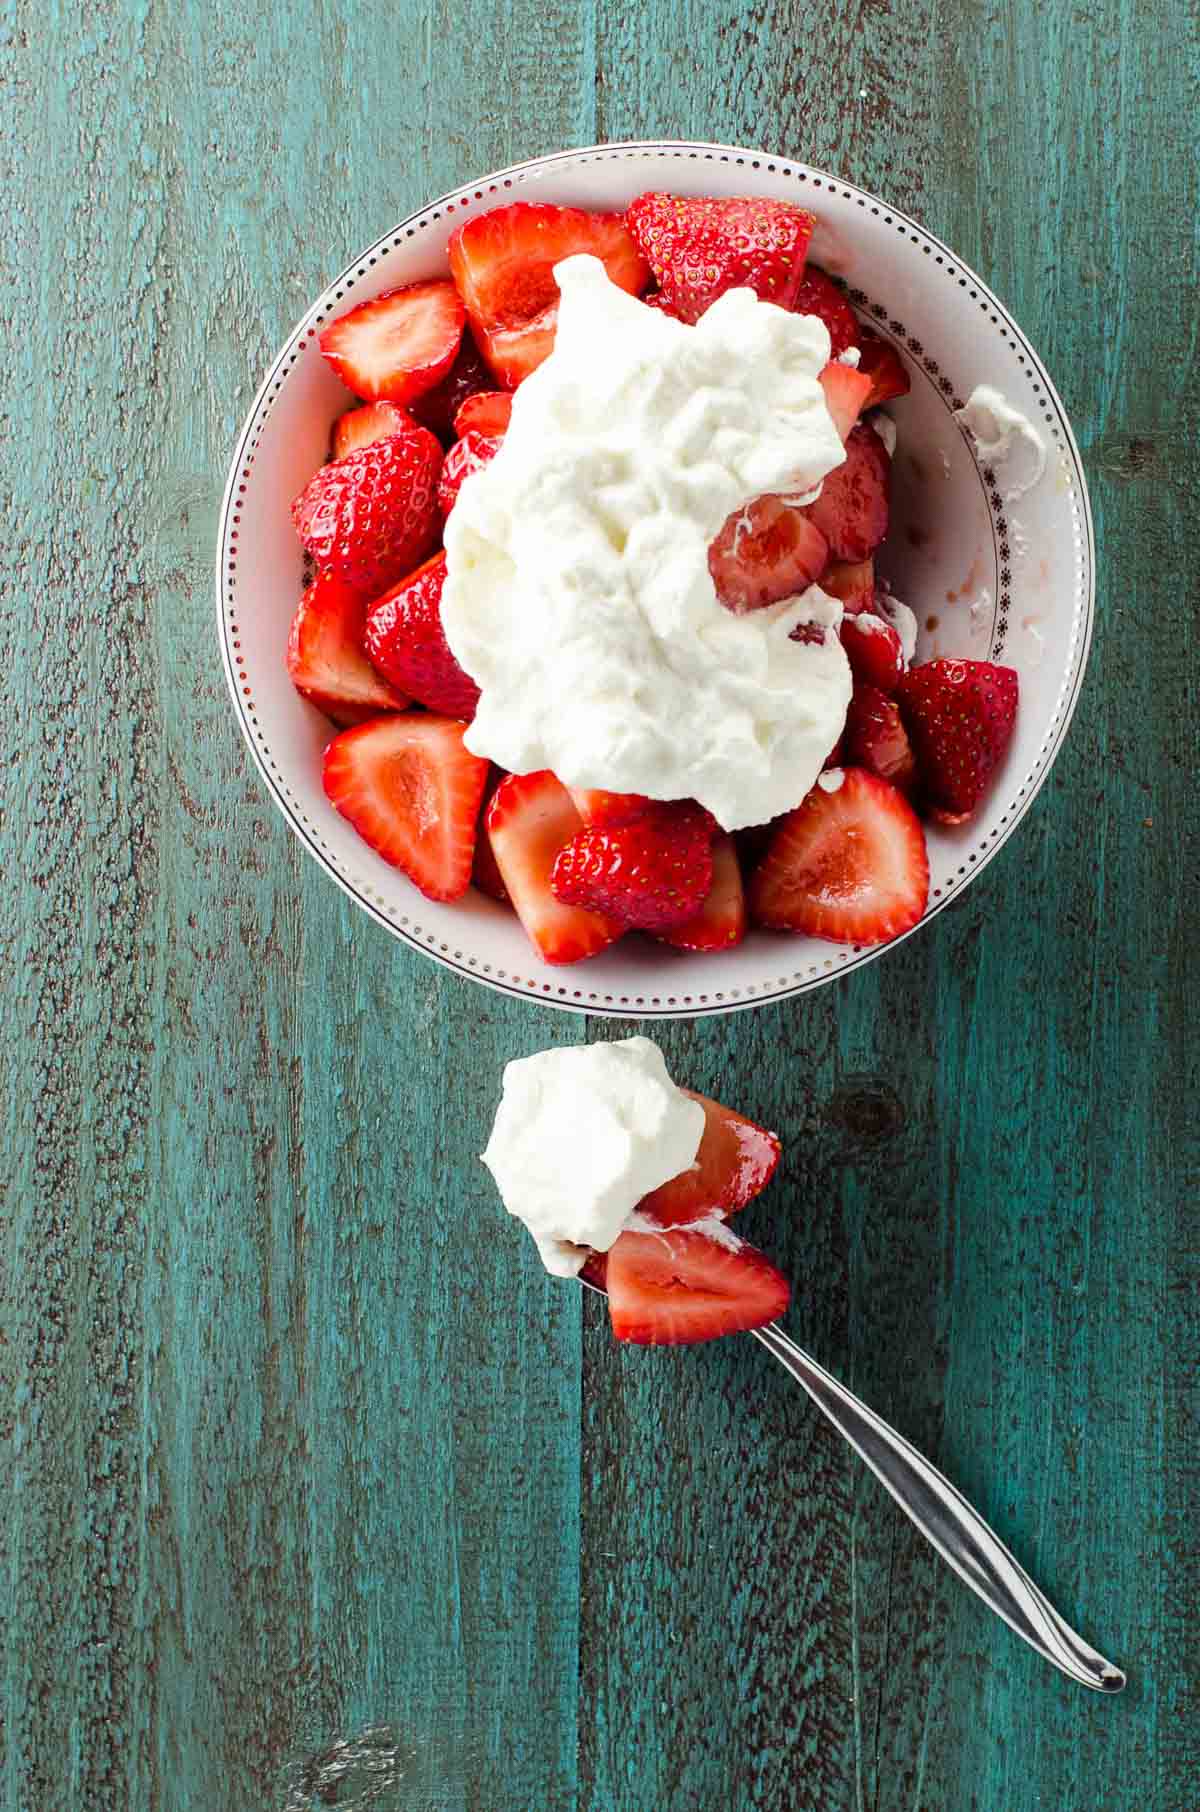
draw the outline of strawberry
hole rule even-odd
[[[709,549],[709,567],[720,602],[739,615],[802,593],[825,568],[829,551],[825,537],[806,511],[772,494],[759,497],[728,518]]]
[[[924,833],[910,805],[893,785],[859,768],[845,768],[836,789],[828,792],[820,781],[798,807],[781,819],[769,849],[749,885],[750,912],[761,925],[864,946],[887,941],[910,929],[921,918],[928,898],[929,872]]]
[[[653,930],[666,930],[686,924],[699,912],[714,880],[711,846],[715,829],[710,815],[691,802],[656,806],[651,812],[627,824],[582,829],[557,853],[550,877],[551,890],[559,901],[609,915],[627,926]]]
[[[870,378],[850,366],[832,360],[820,372],[819,379],[825,394],[826,405],[835,427],[844,445],[864,406],[872,388]]]
[[[447,518],[453,508],[462,485],[468,476],[484,467],[494,457],[502,442],[503,435],[486,435],[472,431],[451,446],[445,457],[438,485],[438,505],[443,519]]]
[[[851,432],[846,443],[846,460],[823,478],[821,496],[807,508],[807,515],[827,541],[830,553],[838,560],[858,562],[870,555],[886,535],[888,524],[887,480],[890,462],[882,442],[872,427],[860,422]]]
[[[378,671],[428,708],[468,722],[473,717],[479,698],[479,686],[462,670],[449,647],[441,624],[440,605],[446,570],[446,554],[439,552],[374,603],[367,613],[364,647],[369,658]]]
[[[443,279],[396,288],[362,304],[330,323],[320,334],[320,351],[350,390],[365,400],[385,399],[401,404],[434,388],[453,366],[463,334],[465,317],[462,303],[451,282]]]
[[[681,926],[658,933],[662,941],[682,950],[711,952],[733,948],[743,940],[746,927],[745,899],[740,866],[732,837],[721,831],[714,840],[712,847],[713,877],[712,884],[697,914]]]
[[[844,351],[860,344],[861,328],[842,291],[824,271],[813,265],[807,265],[791,310],[797,314],[818,316],[828,329],[831,343],[830,358],[836,361]]]
[[[855,681],[889,694],[895,691],[904,670],[903,648],[897,630],[872,611],[864,610],[843,618],[839,632]]]
[[[859,371],[871,379],[872,389],[863,406],[865,410],[909,393],[911,382],[896,349],[869,328],[860,327],[858,342],[860,353]]]
[[[373,442],[407,430],[416,425],[408,411],[394,403],[383,401],[361,406],[343,413],[335,422],[332,439],[332,457],[336,460]]]
[[[778,1319],[791,1300],[788,1282],[763,1254],[716,1221],[705,1228],[675,1228],[664,1232],[626,1230],[607,1252],[605,1270],[613,1334],[617,1339],[643,1345],[690,1344],[761,1326]]]
[[[372,443],[319,469],[294,502],[291,513],[299,538],[319,569],[330,571],[370,595],[377,595],[412,569],[429,553],[438,529],[436,489],[442,458],[440,443],[427,429],[417,427]]]
[[[498,787],[486,814],[486,830],[502,879],[527,935],[544,962],[563,965],[596,955],[621,935],[624,927],[614,918],[560,902],[550,888],[550,872],[559,851],[583,826],[569,793],[549,770],[527,775],[508,775]]]
[[[448,443],[458,436],[455,424],[458,411],[472,395],[493,390],[494,380],[469,331],[464,333],[458,355],[448,374],[432,389],[413,401],[409,406],[414,418],[435,432],[443,442]]]
[[[449,266],[483,356],[505,389],[514,389],[548,354],[553,344],[559,293],[552,270],[559,261],[575,253],[592,253],[604,262],[610,280],[634,295],[646,285],[648,272],[622,217],[541,203],[517,202],[474,217],[454,232],[448,244]]]
[[[454,420],[454,431],[460,439],[472,431],[491,436],[502,436],[507,430],[511,415],[512,397],[510,392],[489,390],[475,393],[465,399]]]
[[[594,827],[627,824],[653,811],[653,802],[643,795],[571,788],[571,797],[586,827]]]
[[[874,562],[869,558],[864,561],[855,563],[839,561],[832,562],[819,577],[818,584],[825,593],[842,601],[845,617],[875,608]]]
[[[918,781],[916,761],[895,700],[873,685],[856,685],[848,708],[844,736],[845,758],[848,763],[864,768],[895,786],[909,796]]]
[[[940,657],[913,669],[901,681],[896,693],[901,715],[915,750],[927,803],[941,814],[968,814],[975,809],[1008,748],[1015,722],[1018,699],[1017,671],[988,662]]]
[[[790,309],[795,301],[816,219],[811,213],[787,203],[750,197],[716,199],[693,198],[653,192],[640,195],[630,206],[626,217],[636,245],[645,257],[671,313],[685,322],[695,323],[719,296],[731,288],[751,287],[759,298]]]
[[[426,897],[447,902],[465,893],[471,876],[479,804],[488,775],[489,763],[465,750],[463,724],[444,717],[417,713],[375,719],[335,736],[325,752],[323,779],[325,792],[333,805],[384,860],[404,871]]]
[[[691,1090],[686,1091],[705,1108],[705,1126],[693,1166],[640,1199],[637,1212],[662,1227],[691,1223],[713,1212],[723,1217],[738,1211],[763,1192],[779,1164],[782,1144],[776,1135],[734,1111]]]
[[[360,593],[332,575],[320,575],[304,593],[292,623],[287,650],[287,669],[297,690],[341,726],[353,725],[386,712],[403,710],[409,701],[375,672],[363,651],[365,605]]]
[[[492,799],[506,775],[506,771],[493,765],[484,793],[479,816],[472,875],[472,885],[500,904],[511,904],[510,897],[497,863],[486,829],[486,817]]]

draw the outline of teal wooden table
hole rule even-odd
[[[2,561],[4,1075],[0,1801],[7,1812],[292,1812],[331,1805],[400,1812],[1194,1812],[1199,1803],[1200,1247],[1194,1160],[1196,605],[1198,474],[1196,16],[1191,0],[1033,7],[913,0],[667,4],[269,0],[254,13],[223,0],[6,1],[1,28],[6,516]],[[786,1138],[786,1172],[747,1222],[796,1280],[796,1332],[959,1482],[1061,1605],[1131,1676],[1121,1700],[1089,1698],[1012,1639],[946,1572],[779,1369],[748,1340],[684,1354],[617,1350],[594,1306],[544,1276],[476,1164],[506,1057],[623,1030],[526,1008],[447,977],[353,912],[275,817],[236,733],[218,663],[210,590],[216,504],[230,445],[266,361],[304,305],[358,248],[427,196],[521,155],[648,133],[759,143],[840,170],[922,218],[987,276],[1041,348],[1070,408],[1088,464],[1102,558],[1093,662],[1068,746],[1028,823],[960,903],[878,965],[791,1005],[665,1031],[675,1074],[757,1112]]]

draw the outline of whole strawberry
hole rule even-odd
[[[292,516],[299,538],[320,571],[333,573],[368,594],[379,594],[420,563],[435,541],[439,523],[436,490],[443,455],[439,441],[429,430],[414,424],[410,429],[369,444],[319,469],[293,503]]]
[[[550,876],[551,890],[561,902],[607,914],[628,926],[662,932],[688,923],[700,910],[712,885],[714,821],[708,813],[690,801],[676,804],[655,804],[632,822],[585,828],[564,845],[556,858]]]
[[[1018,699],[1017,671],[988,662],[940,657],[913,669],[902,678],[895,694],[922,779],[924,799],[936,815],[967,815],[976,808],[1009,746],[1015,722]]]
[[[364,638],[365,653],[378,672],[428,709],[466,722],[473,718],[479,698],[479,688],[457,662],[447,643],[439,612],[447,559],[443,551],[432,558],[369,607]]]
[[[628,228],[658,283],[664,309],[685,322],[695,323],[710,305],[729,288],[751,287],[760,298],[790,309],[795,303],[816,216],[788,203],[752,197],[695,198],[652,192],[636,197],[625,215]]]

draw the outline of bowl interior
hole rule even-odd
[[[446,239],[463,218],[514,199],[541,199],[593,208],[619,208],[648,187],[698,194],[758,193],[809,205],[821,220],[811,257],[845,282],[857,312],[900,350],[912,378],[911,393],[890,407],[900,437],[893,467],[893,525],[878,564],[894,592],[916,612],[920,658],[944,653],[1003,661],[1020,674],[1021,698],[1014,744],[981,813],[958,832],[929,827],[931,917],[970,881],[1015,827],[1043,782],[1066,731],[1086,660],[1093,603],[1093,537],[1081,461],[1062,406],[1036,355],[999,301],[939,241],[868,193],[799,164],[737,149],[673,144],[601,147],[540,159],[467,186],[409,218],[358,259],[293,330],[264,383],[240,438],[227,486],[219,542],[218,613],[223,656],[240,723],[274,798],[301,840],[353,899],[397,935],[474,980],[568,1009],[652,1017],[730,1010],[812,988],[880,953],[755,931],[738,950],[715,956],[676,953],[646,938],[630,937],[579,969],[551,969],[536,958],[512,914],[472,891],[452,907],[430,902],[361,842],[324,799],[319,776],[329,722],[294,692],[283,665],[287,631],[303,581],[302,560],[289,517],[289,503],[327,454],[330,423],[352,400],[320,356],[315,336],[330,317],[389,287],[444,272]],[[1007,471],[984,468],[953,413],[980,382],[994,385],[1033,422],[1048,447],[1047,473],[1026,495],[1011,496]]]

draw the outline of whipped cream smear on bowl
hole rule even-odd
[[[447,570],[440,611],[450,648],[482,692],[466,746],[517,773],[549,768],[568,786],[698,799],[727,830],[764,821],[795,806],[810,791],[844,724],[852,677],[836,632],[842,605],[813,586],[804,595],[739,616],[719,603],[708,565],[708,547],[730,515],[764,492],[806,498],[845,457],[817,376],[831,354],[827,329],[817,317],[792,315],[742,290],[727,292],[691,327],[646,306],[611,284],[599,260],[580,254],[555,267],[561,296],[555,348],[515,394],[510,425],[495,459],[465,481],[445,529]],[[802,623],[822,626],[822,638],[790,639]]]
[[[482,1160],[495,1179],[506,1209],[528,1227],[548,1272],[559,1277],[577,1276],[591,1249],[607,1251],[630,1220],[640,1198],[691,1167],[696,1157],[705,1125],[704,1108],[673,1083],[658,1045],[637,1036],[618,1042],[548,1049],[506,1064],[502,1097]]]

